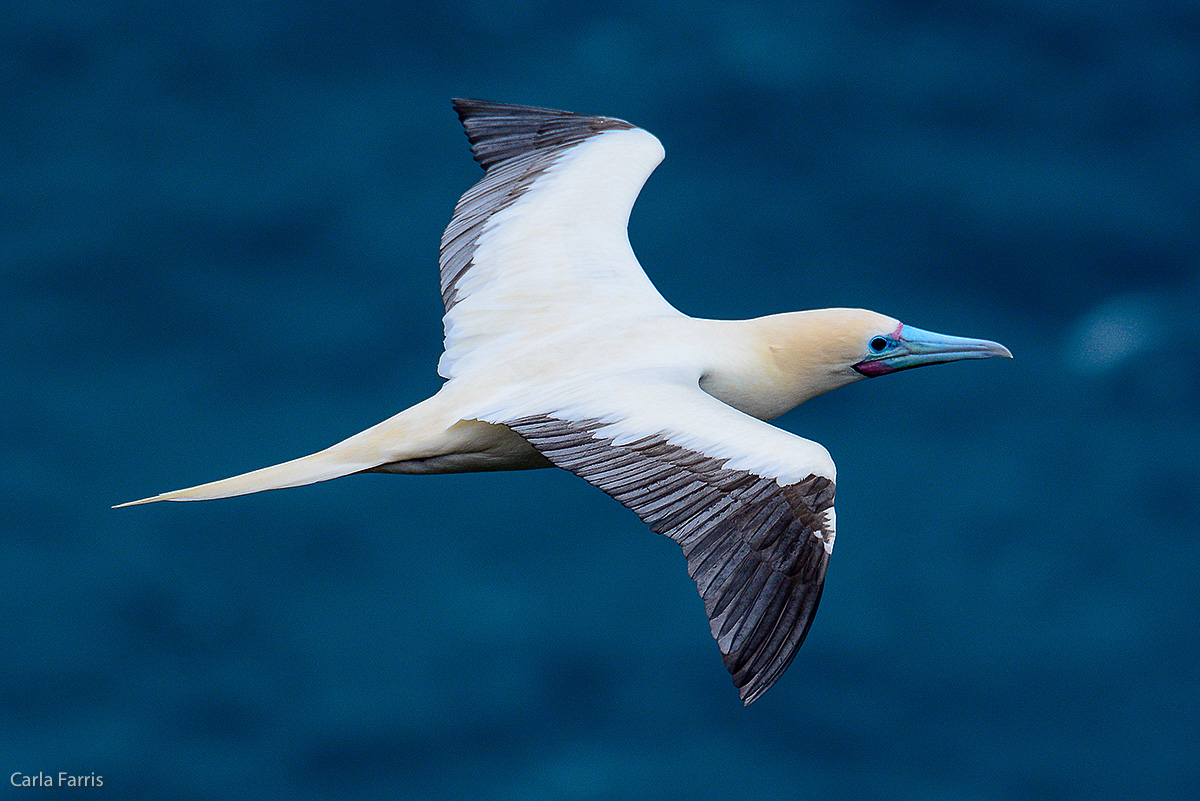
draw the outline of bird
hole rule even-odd
[[[558,467],[570,471],[631,509],[652,530],[679,543],[704,606],[711,630],[743,704],[750,705],[777,681],[795,657],[816,613],[835,540],[835,466],[826,448],[767,422],[812,398],[860,380],[932,364],[1013,355],[997,342],[933,333],[866,309],[836,308],[787,312],[746,320],[701,319],[682,314],[656,290],[634,254],[626,234],[631,209],[646,180],[665,155],[657,137],[618,118],[471,99],[452,101],[484,176],[463,194],[441,239],[439,263],[445,340],[437,371],[445,381],[433,396],[324,450],[264,469],[123,504],[214,499],[314,483],[356,473],[429,474]]]

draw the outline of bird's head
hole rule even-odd
[[[917,328],[867,311],[858,331],[857,341],[847,359],[851,368],[862,376],[873,377],[922,366],[968,359],[978,359],[996,356],[1013,357],[1008,349],[996,342],[941,334]]]
[[[867,310],[836,308],[777,315],[775,333],[783,336],[773,342],[772,349],[783,370],[802,383],[795,390],[799,402],[866,377],[874,377],[917,367],[961,360],[1002,356],[1011,358],[1011,353],[1004,346],[992,341],[939,334],[904,324],[893,318]]]

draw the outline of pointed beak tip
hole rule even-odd
[[[989,355],[994,356],[1012,359],[1013,355],[1007,347],[997,342],[989,342]]]

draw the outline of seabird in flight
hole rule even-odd
[[[629,507],[653,530],[680,543],[732,680],[747,706],[773,685],[796,655],[816,611],[835,536],[835,467],[825,448],[765,422],[818,395],[862,379],[926,365],[1012,354],[997,342],[935,334],[870,311],[843,308],[793,312],[737,321],[698,319],[680,313],[659,294],[639,265],[626,236],[629,214],[642,185],[665,154],[655,136],[619,119],[460,98],[453,102],[485,176],[459,199],[441,242],[440,265],[445,341],[437,372],[447,380],[434,396],[321,452],[249,473],[124,504],[212,499],[302,485],[360,472],[416,474],[559,467],[571,471]]]

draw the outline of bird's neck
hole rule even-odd
[[[847,347],[840,332],[838,309],[781,314],[741,321],[713,321],[720,330],[719,337],[730,345],[716,350],[714,361],[701,380],[702,389],[728,404],[759,419],[770,420],[812,398],[860,379],[859,375],[846,367],[843,355]]]

